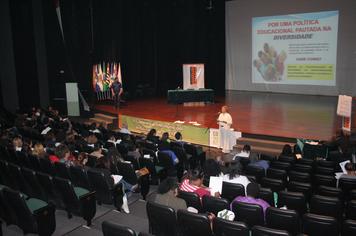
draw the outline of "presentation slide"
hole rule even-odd
[[[304,85],[335,86],[336,82],[335,76],[336,72],[337,45],[338,25],[339,11],[324,11],[320,12],[261,17],[256,17],[252,18],[252,83]]]

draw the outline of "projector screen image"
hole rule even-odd
[[[336,85],[335,79],[336,69],[337,42],[338,26],[338,11],[325,11],[321,12],[296,14],[252,18],[252,83],[283,84],[311,85],[332,86]]]

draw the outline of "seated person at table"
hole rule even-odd
[[[223,182],[234,183],[243,185],[245,190],[245,194],[247,194],[247,185],[251,183],[246,176],[242,175],[240,175],[239,166],[237,165],[233,165],[229,167],[227,172],[224,176],[223,174]]]
[[[253,204],[256,204],[262,207],[264,215],[265,215],[266,211],[267,208],[271,206],[268,203],[262,199],[257,198],[260,190],[259,187],[260,186],[256,183],[251,183],[247,185],[247,196],[239,196],[235,198],[232,202],[230,206],[231,211],[232,209],[232,203],[236,201],[237,202],[241,202]]]
[[[197,193],[200,197],[200,198],[206,195],[211,195],[210,189],[207,187],[203,185],[204,173],[199,169],[193,169],[195,170],[190,170],[187,175],[183,180],[180,186],[180,190],[182,191],[189,192],[193,192]],[[217,193],[213,194],[217,197],[219,196],[219,193]]]
[[[168,178],[163,181],[162,181],[158,187],[156,196],[154,202],[163,205],[173,208],[176,212],[181,209],[186,210],[187,208],[186,202],[182,199],[177,197],[178,193],[178,185],[177,181],[173,178]]]

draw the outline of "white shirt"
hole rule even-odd
[[[241,175],[234,177],[236,178],[230,179],[228,174],[226,174],[222,176],[223,178],[223,182],[226,182],[238,184],[242,184],[244,186],[245,190],[245,195],[246,193],[247,186],[250,182],[246,176]]]
[[[224,113],[220,113],[219,117],[218,118],[219,125],[226,129],[229,129],[232,123],[232,118],[230,114],[226,112]]]

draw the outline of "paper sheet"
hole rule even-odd
[[[120,182],[123,177],[124,176],[118,175],[111,175],[112,179],[113,177],[114,183],[115,184],[116,184]]]
[[[348,160],[340,163],[339,164],[341,168],[343,173],[346,174],[347,174],[347,172],[345,168],[345,165],[351,161]]]
[[[222,193],[222,189],[223,179],[224,178],[220,177],[211,176],[210,178],[209,187],[211,190],[211,194],[213,195],[217,192]]]

